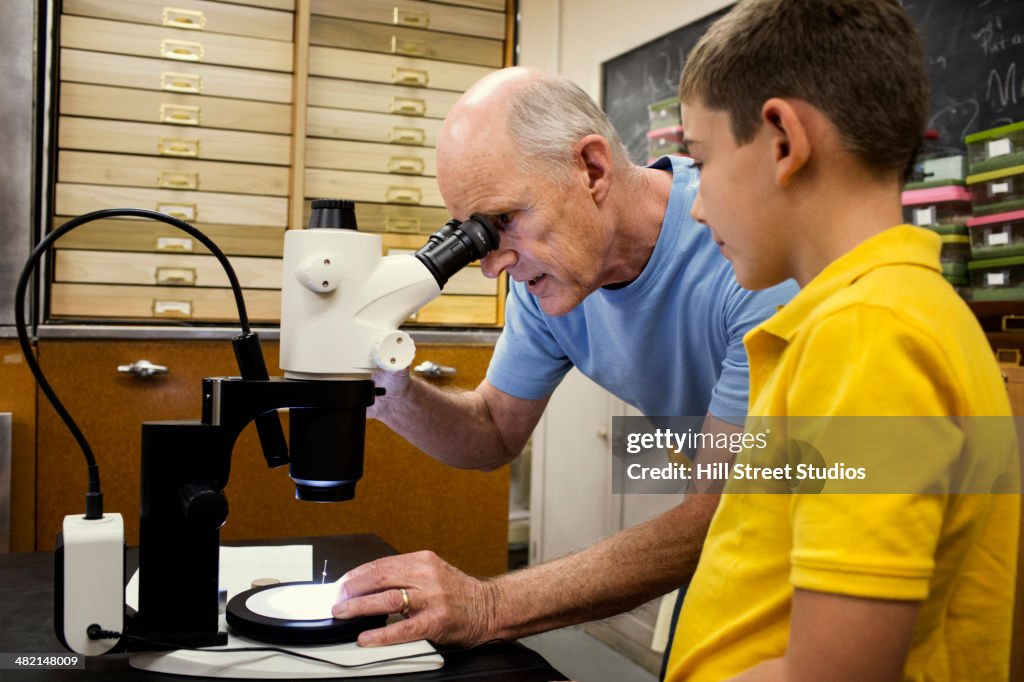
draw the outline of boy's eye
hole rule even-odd
[[[694,160],[693,159],[692,167],[699,172],[702,170],[704,164],[701,162]]]

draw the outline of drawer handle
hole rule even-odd
[[[203,54],[203,48],[201,44],[197,42],[184,41],[168,39],[163,39],[161,42],[160,53],[163,58],[181,61],[196,62],[201,61]]]
[[[152,310],[153,317],[162,318],[190,318],[192,315],[192,302],[189,300],[159,300],[153,299]]]
[[[142,359],[127,365],[119,365],[116,370],[120,373],[130,373],[142,378],[148,378],[158,374],[167,374],[169,369],[165,366],[155,364],[146,359]]]
[[[171,7],[165,7],[162,12],[162,25],[166,27],[178,28],[194,30],[204,30],[206,20],[203,11],[189,10]]]
[[[195,268],[183,268],[157,267],[155,273],[155,280],[157,285],[195,286],[197,274]]]
[[[411,157],[391,157],[387,167],[389,172],[414,175],[423,175],[425,168],[425,164],[422,158]]]
[[[392,96],[390,106],[390,113],[418,116],[424,116],[426,111],[426,103],[424,99]]]
[[[418,145],[423,145],[425,142],[425,129],[410,127],[392,126],[389,136],[390,142],[395,143]]]
[[[427,12],[405,9],[395,6],[393,13],[393,22],[395,25],[419,27],[424,28],[429,25],[429,16]]]
[[[397,203],[419,205],[422,201],[422,190],[412,187],[389,187],[386,191],[386,201]]]
[[[161,138],[158,144],[158,154],[165,156],[196,158],[199,156],[199,140],[195,139],[175,138]]]
[[[201,107],[197,106],[185,105],[178,105],[165,103],[160,105],[159,122],[162,123],[197,126],[200,122]]]
[[[199,172],[193,172],[161,171],[158,177],[158,187],[168,189],[179,189],[194,190],[199,188]]]
[[[158,237],[155,244],[155,250],[159,252],[193,252],[193,240],[189,238],[169,237]]]
[[[158,212],[164,213],[172,217],[187,221],[195,221],[198,213],[196,204],[174,203],[157,203],[155,210]]]
[[[427,55],[427,45],[423,40],[403,39],[396,35],[392,35],[390,45],[391,53],[400,55],[422,57]]]
[[[415,233],[420,231],[421,227],[421,222],[419,218],[393,218],[389,216],[385,218],[384,225],[384,230],[388,232]]]
[[[426,87],[429,81],[429,75],[426,70],[403,67],[395,67],[392,74],[392,83],[396,84]]]
[[[428,360],[414,367],[413,370],[419,376],[430,378],[438,378],[455,376],[458,370],[454,367],[441,365]]]
[[[201,92],[202,86],[202,79],[200,75],[175,72],[161,72],[160,82],[161,90],[165,91],[192,94],[197,94]]]

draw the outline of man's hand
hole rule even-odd
[[[346,619],[361,616],[401,613],[403,606],[402,588],[408,595],[408,618],[379,629],[365,631],[359,635],[358,642],[360,646],[381,646],[423,639],[440,644],[475,645],[493,638],[495,596],[492,584],[472,578],[445,562],[430,550],[384,558],[359,566],[342,577],[338,601],[333,608],[333,617]]]

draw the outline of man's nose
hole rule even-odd
[[[707,225],[704,214],[702,200],[699,190],[695,198],[690,211],[692,217],[700,223],[705,225]]]
[[[499,246],[499,248],[491,252],[481,259],[481,270],[486,277],[491,278],[496,278],[504,271],[514,266],[518,261],[518,257],[515,251],[503,248]]]

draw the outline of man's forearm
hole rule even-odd
[[[400,397],[380,399],[374,416],[394,431],[439,461],[460,468],[490,470],[505,464],[517,454],[508,451],[499,431],[490,416],[488,408],[482,397],[474,391],[456,390],[444,390],[417,379],[410,379],[403,389]]]
[[[606,617],[626,611],[681,586],[694,573],[708,526],[717,505],[717,495],[689,495],[682,504],[647,522],[622,531],[584,550],[543,564],[499,577],[489,582],[495,597],[491,636],[512,639],[556,628]]]

